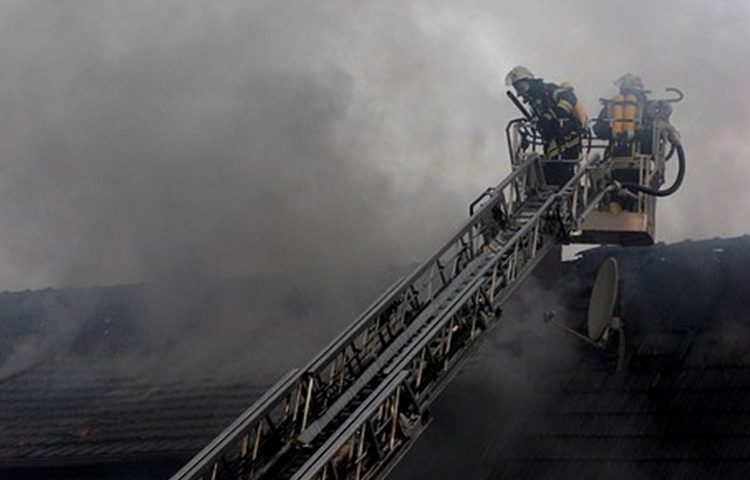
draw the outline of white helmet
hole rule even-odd
[[[620,88],[634,90],[643,91],[644,87],[643,83],[640,77],[631,73],[627,73],[615,81],[615,85]]]
[[[506,86],[510,86],[517,82],[521,80],[533,80],[535,77],[526,67],[522,66],[516,66],[506,75],[505,82]]]

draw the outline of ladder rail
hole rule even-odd
[[[266,400],[265,408],[257,411],[255,416],[246,420],[245,431],[232,433],[232,438],[222,442],[225,450],[219,455],[224,463],[243,462],[250,471],[261,471],[265,463],[272,462],[275,457],[267,446],[293,442],[297,435],[325,412],[325,404],[330,404],[349,387],[363,367],[373,361],[416,315],[416,310],[421,310],[460,274],[472,256],[480,253],[484,247],[483,233],[492,208],[497,208],[505,215],[510,215],[524,199],[514,195],[510,191],[539,182],[541,177],[539,158],[531,157],[495,187],[493,197],[487,202],[435,253],[407,277],[397,282],[377,301],[372,304],[358,319],[305,366],[296,372],[283,391],[278,391],[274,397]],[[207,461],[188,472],[179,471],[172,479],[211,478],[215,469],[222,468],[218,461]],[[248,447],[243,447],[252,432],[263,431],[263,423],[269,434],[261,435],[250,455]],[[362,363],[357,370],[352,364],[357,362]],[[330,373],[324,381],[323,376],[327,369]],[[358,356],[358,352],[364,352],[365,356]],[[439,270],[440,275],[431,274]]]
[[[539,182],[540,176],[535,170],[541,169],[537,158],[532,158],[497,186],[495,198],[486,204],[480,211],[452,236],[450,240],[410,275],[374,309],[357,322],[357,326],[335,341],[302,370],[314,378],[320,390],[326,392],[326,402],[331,403],[357,378],[346,369],[354,362],[359,362],[361,371],[404,330],[417,314],[429,305],[432,300],[460,274],[467,263],[483,250],[483,233],[488,212],[501,202],[508,211],[505,215],[509,215],[525,198],[511,195],[512,190],[516,189],[519,183]],[[337,363],[338,368],[327,382],[320,375]],[[438,277],[430,273],[440,269],[444,275],[439,277],[440,283],[436,288],[434,283]],[[362,350],[370,354],[366,358],[356,355]],[[375,328],[368,336],[364,335],[368,328]],[[368,350],[372,342],[377,344]],[[302,424],[302,431],[308,425]]]
[[[411,393],[418,411],[418,416],[404,412],[393,416],[400,425],[401,436],[384,438],[364,434],[375,429],[372,418],[366,415],[352,415],[343,426],[332,435],[338,449],[328,446],[310,459],[293,478],[297,480],[322,480],[328,478],[346,478],[361,479],[382,478],[406,452],[431,420],[427,408],[454,376],[462,365],[487,336],[499,316],[497,308],[503,304],[530,273],[551,248],[558,244],[559,232],[543,225],[554,214],[559,202],[568,202],[571,215],[561,223],[551,223],[560,229],[565,225],[572,225],[587,206],[583,201],[581,209],[574,207],[578,195],[586,195],[580,184],[587,180],[598,159],[594,158],[583,166],[557,194],[550,196],[519,231],[497,252],[485,261],[477,258],[478,269],[473,283],[464,289],[448,310],[405,351],[400,354],[384,371],[388,376],[384,383],[390,385],[391,379],[398,376],[402,390]],[[434,375],[432,379],[425,382],[422,377],[426,352],[430,352]],[[349,465],[342,465],[341,452],[346,447],[359,450],[360,455],[350,458]],[[495,292],[494,274],[498,269],[506,273],[499,292]],[[474,320],[480,314],[487,323],[480,327]],[[457,342],[455,333],[462,331],[465,335]],[[591,200],[598,202],[602,195],[598,194]],[[388,399],[380,399],[382,408]],[[353,477],[345,476],[353,471]]]
[[[588,206],[577,197],[588,197],[580,186],[591,170],[591,161],[581,166],[575,176],[553,196],[539,197],[545,187],[539,155],[530,155],[496,187],[474,215],[435,253],[408,276],[398,281],[353,323],[304,367],[290,374],[283,385],[264,398],[263,405],[244,417],[242,423],[226,430],[184,468],[173,476],[172,480],[235,478],[258,478],[283,459],[294,446],[310,445],[350,399],[361,390],[362,376],[368,368],[383,371],[383,364],[399,365],[385,370],[388,375],[407,367],[411,373],[401,383],[412,396],[411,408],[426,418],[424,408],[439,391],[434,387],[448,377],[436,374],[434,360],[440,357],[445,372],[454,371],[463,353],[453,359],[452,355],[465,351],[487,331],[497,317],[497,308],[550,247],[559,242],[560,230],[575,225],[580,206]],[[445,297],[452,287],[458,291],[449,309],[434,315],[428,314],[436,299]],[[311,460],[323,466],[323,476],[336,462],[313,455]],[[429,322],[429,328],[421,331],[422,323],[409,328],[415,321]],[[395,344],[404,345],[407,353],[388,348]],[[377,438],[360,429],[359,435],[370,440]],[[515,230],[507,230],[501,221],[517,225]],[[360,463],[356,468],[366,472],[375,470]],[[360,443],[362,459],[369,450]],[[390,459],[403,453],[395,452],[383,457]],[[540,205],[529,203],[540,198],[544,200]],[[409,332],[418,332],[418,336],[403,337]],[[409,439],[401,439],[404,446],[411,445]],[[241,472],[240,476],[231,477],[231,471]],[[319,478],[315,472],[304,478]],[[557,215],[559,222],[546,221]],[[409,430],[400,425],[398,431]]]
[[[555,232],[546,232],[539,227],[555,204],[555,199],[550,197],[529,221],[498,253],[488,253],[488,258],[476,260],[474,281],[462,290],[443,314],[433,320],[431,326],[411,342],[409,348],[401,352],[384,371],[388,379],[400,374],[402,390],[413,393],[419,414],[415,416],[404,412],[396,417],[401,424],[398,432],[411,432],[395,438],[380,439],[381,444],[377,444],[379,438],[363,433],[374,428],[370,423],[372,419],[364,415],[359,418],[349,417],[346,425],[333,434],[331,438],[337,438],[339,447],[356,444],[357,449],[365,453],[351,460],[350,465],[343,466],[333,459],[341,458],[340,452],[329,448],[312,457],[293,479],[312,480],[335,477],[343,472],[361,472],[350,478],[381,478],[413,443],[429,421],[427,408],[458,371],[470,352],[477,348],[498,319],[497,309],[557,242]],[[498,288],[487,274],[498,267],[509,274],[499,288],[502,292],[493,303],[485,300],[498,292],[486,291]],[[432,364],[429,369],[434,374],[426,381],[420,377],[423,367],[420,363],[429,356]],[[473,322],[478,315],[482,317],[482,322]],[[513,262],[517,263],[516,268],[506,268]],[[405,425],[410,422],[419,424]]]
[[[197,478],[204,465],[215,463],[232,440],[238,435],[242,435],[254,421],[265,416],[273,405],[273,401],[280,395],[284,395],[289,392],[289,387],[293,382],[299,369],[292,369],[266,392],[217,437],[204,448],[174,475],[174,477],[188,477]]]
[[[419,266],[409,275],[405,278],[400,280],[389,289],[389,294],[385,295],[362,315],[348,328],[320,352],[303,370],[316,370],[325,364],[326,360],[342,351],[351,337],[360,333],[366,328],[369,320],[374,316],[381,314],[385,308],[405,292],[408,287],[418,282],[434,266],[470,231],[477,226],[477,219],[485,217],[490,213],[491,209],[500,203],[502,194],[512,183],[516,182],[533,168],[540,172],[539,157],[531,157],[494,188],[494,201],[489,201],[482,206],[473,217],[464,223],[441,248]],[[505,210],[513,209],[506,206]]]

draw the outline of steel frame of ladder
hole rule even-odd
[[[526,154],[507,178],[483,194],[484,203],[447,243],[408,276],[395,283],[353,323],[304,367],[291,371],[171,478],[174,480],[259,479],[382,479],[406,452],[431,419],[428,407],[499,319],[502,305],[551,248],[564,242],[613,187],[601,184],[598,156],[580,163],[577,173],[561,189],[551,188],[545,183],[539,154]]]

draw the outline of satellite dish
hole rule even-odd
[[[619,274],[618,265],[615,259],[611,257],[604,261],[599,270],[595,280],[590,299],[588,309],[588,337],[595,342],[599,342],[603,337],[609,327],[614,327],[613,322],[618,295]]]

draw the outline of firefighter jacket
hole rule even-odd
[[[545,155],[550,158],[560,155],[566,158],[577,158],[581,146],[580,135],[583,126],[576,109],[578,101],[571,87],[562,87],[552,83],[545,83],[540,80],[531,81],[530,90],[523,97],[529,105],[537,121],[537,129],[544,144]]]

